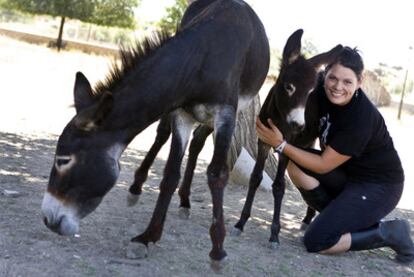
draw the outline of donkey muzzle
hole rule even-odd
[[[51,230],[56,233],[60,235],[69,236],[74,235],[78,232],[79,228],[79,219],[77,218],[75,209],[64,205],[50,193],[46,193],[43,200],[42,205],[43,221],[46,226]]]
[[[63,216],[54,222],[49,221],[47,217],[44,217],[44,222],[47,227],[54,232],[60,235],[66,236],[70,236],[74,235],[79,232],[78,231],[79,229],[78,224],[77,224],[70,220],[69,221],[67,216]]]

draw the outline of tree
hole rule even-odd
[[[261,107],[259,95],[256,95],[253,100],[251,104],[245,109],[239,112],[234,133],[232,137],[232,140],[229,152],[227,164],[232,170],[240,154],[242,147],[256,160],[257,156],[257,146],[258,139],[256,131],[255,123]],[[265,166],[266,173],[270,176],[272,180],[275,178],[277,171],[277,161],[275,157],[272,153],[272,151],[269,151]]]
[[[66,17],[67,18],[77,19],[86,22],[106,26],[115,26],[123,28],[133,28],[135,24],[133,9],[139,4],[139,0],[0,0],[0,6],[9,9],[17,10],[28,13],[49,15],[55,17],[61,17],[61,21],[57,43],[58,50],[60,50],[62,43],[62,36]]]
[[[175,33],[176,30],[187,7],[192,1],[190,0],[175,0],[175,4],[173,6],[166,8],[166,15],[160,20],[158,24],[160,28],[172,34]]]

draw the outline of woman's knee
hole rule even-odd
[[[315,232],[311,230],[309,230],[305,233],[304,240],[304,244],[307,251],[311,253],[315,253],[323,251],[328,249],[335,245],[339,240],[341,236],[341,234],[334,235],[325,233]]]
[[[297,165],[290,161],[288,164],[287,169],[289,176],[293,183],[296,187],[306,189],[304,190],[309,190],[314,188],[318,186],[319,185],[319,181],[313,177],[308,175],[301,170]]]
[[[287,168],[287,173],[288,171],[289,176],[292,181],[296,186],[300,186],[300,182],[302,178],[303,179],[302,175],[305,174],[300,168],[293,163],[294,162],[289,161]]]

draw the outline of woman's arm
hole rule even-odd
[[[350,156],[343,155],[339,153],[329,146],[327,146],[321,155],[315,154],[305,151],[290,144],[287,144],[284,149],[283,153],[287,156],[292,160],[301,166],[313,172],[320,174],[324,174],[329,172],[345,162],[351,158]]]
[[[335,168],[342,164],[351,158],[350,156],[343,155],[339,153],[329,146],[328,145],[321,155],[313,154],[296,147],[290,144],[287,144],[284,149],[282,153],[301,166],[307,169],[319,174],[323,174],[329,172]],[[257,130],[259,138],[264,142],[274,147],[280,145],[283,141],[283,135],[270,119],[267,120],[271,128],[267,128],[257,117],[256,124]]]

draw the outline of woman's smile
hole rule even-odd
[[[350,69],[339,64],[335,64],[327,73],[325,79],[325,91],[328,98],[333,104],[340,105],[345,105],[350,102],[356,90],[360,87],[361,81],[357,77],[355,73]]]

